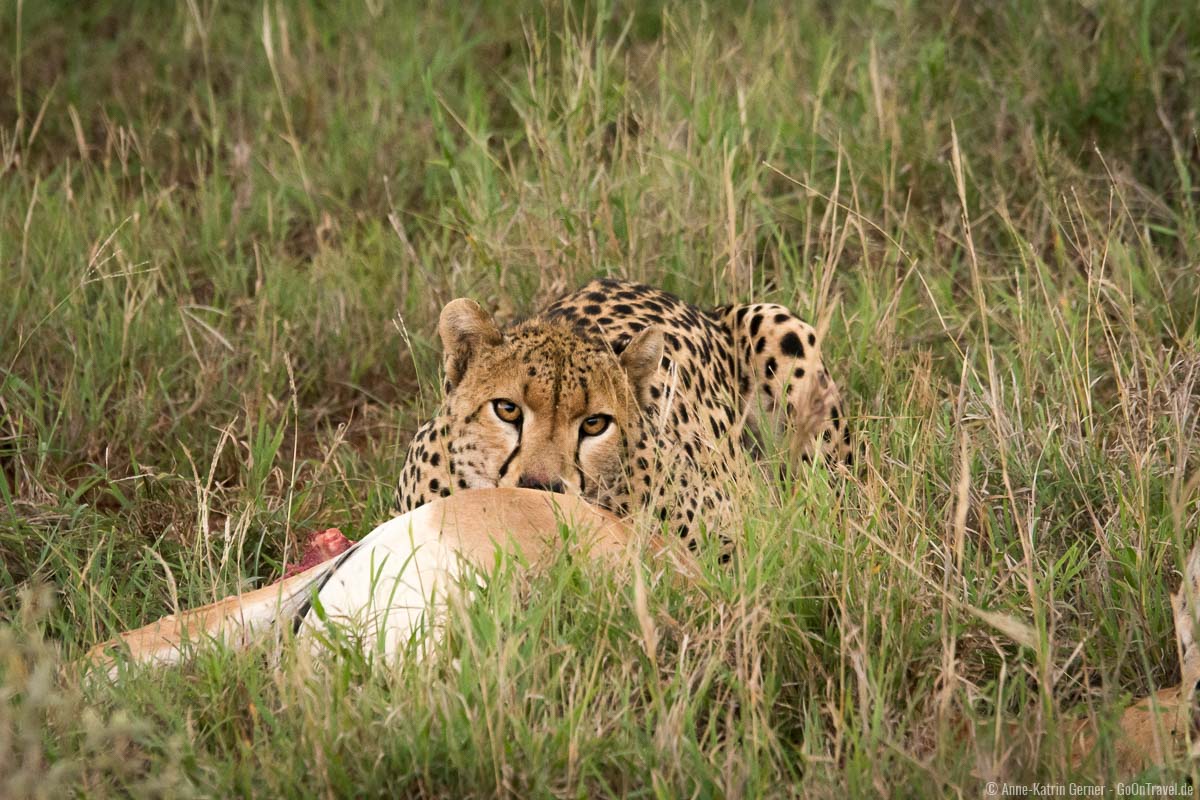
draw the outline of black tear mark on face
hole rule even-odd
[[[520,442],[517,445],[505,460],[499,469],[498,474],[498,479],[503,479],[507,473],[512,462],[520,452],[521,448]]]

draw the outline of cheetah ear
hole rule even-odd
[[[662,359],[664,342],[662,330],[656,326],[651,326],[636,334],[620,355],[620,364],[626,372],[634,392],[640,403],[645,404],[651,381],[656,373]]]
[[[481,349],[498,345],[502,340],[502,334],[491,316],[475,301],[463,297],[452,301],[443,308],[439,321],[439,334],[443,347],[444,369],[447,382],[447,391],[460,382],[471,359],[478,355]]]

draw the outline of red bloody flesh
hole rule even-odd
[[[286,578],[304,571],[334,557],[348,549],[352,543],[336,528],[330,528],[309,536],[302,552],[301,558],[287,567],[283,577]]]

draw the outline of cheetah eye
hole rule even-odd
[[[522,419],[522,410],[514,403],[505,399],[497,399],[492,401],[493,408],[497,416],[503,421],[515,425]]]
[[[597,436],[604,432],[611,423],[612,419],[609,415],[595,415],[585,419],[582,423],[580,429],[583,436]]]

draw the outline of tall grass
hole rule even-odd
[[[1200,17],[1184,2],[750,4],[744,7],[623,4],[210,3],[14,3],[0,10],[0,794],[569,796],[974,795],[989,779],[1113,781],[1111,723],[1130,698],[1179,680],[1168,595],[1200,524],[1200,223],[1197,212]],[[640,577],[603,575],[569,555],[533,576],[504,564],[483,597],[452,614],[447,645],[424,662],[392,670],[349,657],[329,671],[294,655],[266,670],[260,654],[207,653],[185,668],[128,674],[117,686],[81,684],[76,658],[114,632],[274,577],[304,532],[336,525],[357,538],[385,517],[408,435],[437,402],[435,317],[446,300],[466,294],[511,319],[598,273],[636,277],[704,303],[754,298],[785,302],[820,324],[864,449],[859,472],[841,489],[817,470],[776,492],[762,486],[733,567],[707,563],[696,587],[681,588],[652,563]],[[1072,766],[1059,732],[1081,713],[1102,733],[1096,756]],[[1167,767],[1168,779],[1196,770],[1184,761]]]

